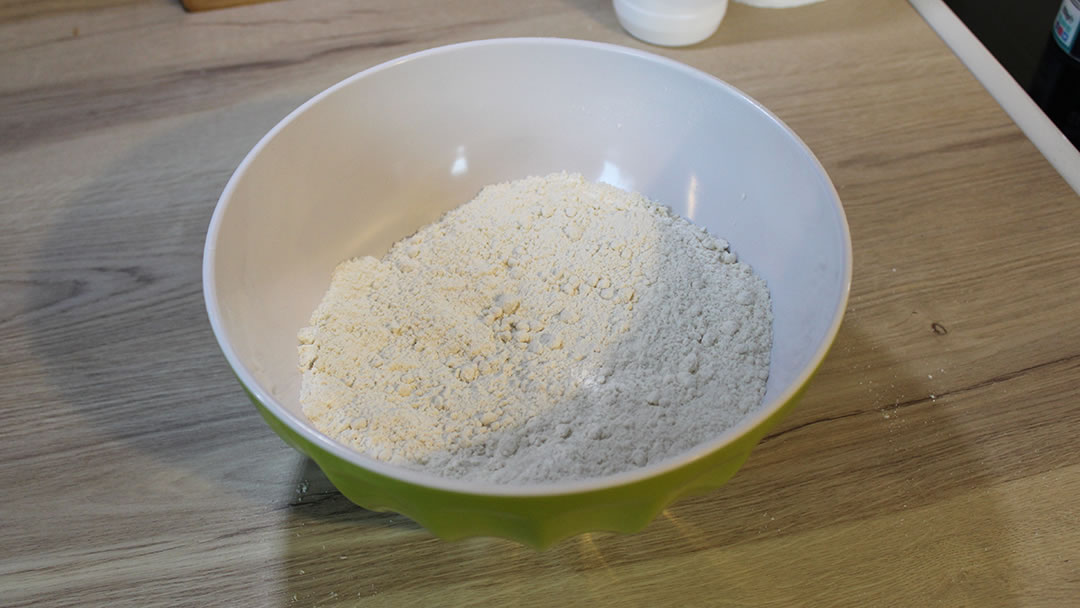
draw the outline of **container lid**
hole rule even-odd
[[[612,0],[619,23],[633,36],[651,44],[666,46],[684,46],[703,41],[715,32],[726,13],[728,0]]]

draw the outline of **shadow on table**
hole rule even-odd
[[[170,474],[177,494],[203,492],[218,499],[238,495],[257,500],[264,494],[265,480],[275,473],[256,444],[276,449],[281,444],[264,426],[223,359],[207,321],[201,286],[202,245],[214,205],[232,170],[263,134],[306,97],[283,96],[190,115],[139,133],[145,137],[125,143],[114,137],[102,155],[116,155],[64,201],[52,205],[58,210],[38,251],[28,254],[29,280],[22,316],[29,350],[44,372],[51,396],[49,416],[75,430],[49,438],[51,450],[80,449],[86,444],[105,447],[126,460],[115,463],[115,475],[126,479],[110,502],[177,501],[151,494],[167,484],[150,477]],[[70,168],[72,181],[86,168]]]
[[[589,534],[570,539],[542,554],[497,538],[443,542],[406,518],[357,508],[333,489],[313,463],[304,461],[295,474],[299,486],[307,491],[290,508],[284,529],[283,606],[310,605],[690,605],[963,605],[992,597],[997,605],[1015,605],[1012,594],[1020,585],[1001,532],[1006,524],[990,494],[969,492],[986,484],[990,472],[970,439],[961,436],[946,399],[930,400],[925,380],[899,374],[900,366],[883,345],[872,345],[856,322],[845,324],[833,353],[801,405],[757,449],[744,469],[717,492],[675,503],[637,535]],[[887,376],[890,380],[877,389],[858,382]]]

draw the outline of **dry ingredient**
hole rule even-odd
[[[299,336],[302,410],[320,431],[372,458],[448,477],[508,484],[521,484],[590,478],[646,466],[685,451],[730,427],[761,402],[768,374],[772,315],[766,283],[738,261],[725,242],[639,195],[563,173],[485,187],[475,199],[398,243],[381,260],[367,256],[342,263],[334,272],[328,292]]]

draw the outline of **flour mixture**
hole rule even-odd
[[[720,434],[761,403],[768,375],[772,316],[767,286],[717,238],[637,194],[586,181],[579,175],[557,174],[485,187],[475,199],[393,246],[383,258],[365,257],[344,262],[335,270],[329,290],[298,338],[304,412],[320,431],[372,458],[447,477],[510,484],[538,483],[597,477],[659,462]]]

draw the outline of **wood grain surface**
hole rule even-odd
[[[269,0],[180,0],[186,10],[193,11],[213,10],[268,1]]]
[[[605,0],[284,1],[199,13],[162,0],[0,0],[0,604],[6,606],[931,606],[1077,606],[1080,596],[1080,200],[904,0],[834,0],[780,12],[733,4],[718,34],[685,50],[652,48],[625,35]],[[444,543],[401,516],[363,511],[337,494],[317,469],[273,435],[232,377],[210,333],[200,291],[201,246],[214,203],[232,170],[261,135],[306,98],[358,70],[412,51],[469,39],[536,35],[582,38],[646,48],[713,73],[757,98],[796,130],[822,160],[846,204],[856,259],[851,303],[838,341],[801,405],[762,443],[736,478],[718,492],[675,504],[639,535],[583,535],[542,554],[493,538]]]

